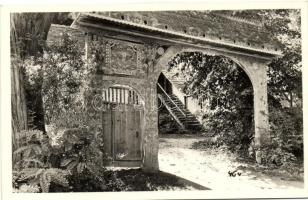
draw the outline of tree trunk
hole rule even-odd
[[[28,129],[27,109],[26,105],[25,92],[23,86],[23,80],[19,66],[19,64],[17,60],[13,58],[11,58],[11,97],[12,119],[12,142],[13,150],[17,149],[19,146],[18,147],[18,142],[19,138],[17,133],[21,131],[21,130],[25,130]]]
[[[20,67],[21,62],[18,42],[18,38],[14,21],[15,21],[11,15],[10,39],[11,45],[11,98],[12,120],[12,147],[14,152],[19,146],[19,141],[18,132],[28,129],[28,125],[27,110],[26,104],[25,93],[23,85],[23,79]]]
[[[11,86],[12,94],[11,98],[12,108],[12,128],[13,150],[18,148],[18,132],[28,129],[29,115],[27,104],[27,102],[32,101],[36,102],[33,108],[34,115],[35,115],[33,124],[36,125],[38,129],[45,131],[44,122],[44,117],[41,91],[38,92],[32,97],[36,99],[26,99],[26,94],[22,72],[22,62],[25,57],[30,56],[37,56],[41,54],[43,50],[43,45],[48,33],[52,20],[56,17],[58,17],[56,13],[13,13],[11,16],[11,25],[10,29],[11,33],[10,37],[11,41],[11,80],[12,78]]]

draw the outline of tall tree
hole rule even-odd
[[[22,71],[23,60],[28,56],[32,56],[36,57],[42,55],[44,43],[51,25],[51,23],[56,22],[68,23],[68,13],[12,13],[10,22],[11,24],[10,30],[11,34],[10,36],[11,44],[11,77],[12,81],[11,84],[12,94],[11,98],[12,106],[12,126],[13,148],[16,148],[16,140],[18,140],[18,135],[17,133],[28,128],[29,118],[29,113],[27,103],[30,100],[36,103],[30,107],[34,115],[33,124],[38,129],[45,131],[42,98],[40,91],[29,96],[27,95],[24,87],[24,81]],[[36,98],[34,99],[26,99],[26,95],[29,98]]]
[[[268,84],[270,103],[282,101],[282,100],[288,102],[289,107],[294,107],[296,102],[301,107],[302,91],[301,58],[301,33],[300,26],[301,22],[300,15],[300,10],[294,9],[277,9],[273,10],[248,10],[226,11],[212,11],[215,12],[221,13],[250,20],[258,21],[264,25],[269,33],[273,36],[273,39],[275,39],[281,43],[281,48],[284,55],[283,57],[273,60],[270,64],[268,74],[269,80]]]

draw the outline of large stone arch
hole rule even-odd
[[[178,54],[185,52],[201,52],[210,55],[215,55],[227,57],[236,63],[245,71],[251,82],[253,87],[254,104],[255,140],[254,139],[256,154],[256,158],[257,162],[261,163],[261,149],[270,142],[269,133],[268,111],[267,88],[267,65],[269,61],[261,57],[242,54],[221,50],[202,48],[195,48],[179,46],[172,46],[167,48],[163,55],[158,59],[154,67],[155,71],[150,79],[151,87],[156,88],[156,82],[162,70],[166,68],[168,62]],[[155,129],[153,122],[151,130],[148,135],[151,144],[145,145],[145,153],[150,159],[149,160],[145,159],[144,168],[149,170],[158,169],[158,161],[157,157],[158,153],[158,135],[157,124]],[[148,121],[153,120],[157,114],[157,110],[151,113],[148,117]],[[154,89],[150,95],[152,96],[156,96],[156,90]]]
[[[265,32],[259,33],[259,27],[251,32],[254,37],[240,37],[237,33],[242,31],[241,25],[235,24],[230,19],[224,26],[234,28],[228,33],[224,33],[224,29],[215,27],[216,23],[210,22],[195,28],[211,28],[211,30],[203,30],[203,34],[192,27],[188,28],[191,24],[198,24],[209,19],[205,16],[199,19],[187,17],[187,21],[180,25],[186,26],[176,28],[176,24],[172,24],[162,27],[160,23],[150,23],[149,16],[165,24],[171,16],[172,18],[179,13],[165,12],[162,15],[158,13],[153,16],[153,13],[145,12],[130,13],[126,12],[114,12],[111,16],[110,13],[80,13],[73,23],[71,27],[80,29],[86,33],[85,38],[86,59],[92,59],[97,60],[97,70],[98,75],[94,77],[94,88],[111,83],[126,84],[136,87],[145,98],[145,118],[144,153],[143,168],[146,170],[158,170],[158,139],[157,90],[156,85],[158,77],[161,71],[176,54],[187,51],[198,51],[210,55],[218,55],[228,57],[239,65],[246,73],[252,82],[254,94],[255,148],[256,146],[256,159],[260,164],[262,156],[260,153],[263,147],[270,143],[268,117],[267,82],[267,65],[269,61],[281,55],[276,44],[268,46],[272,41],[269,35],[264,35]],[[131,50],[137,54],[133,59],[126,60],[130,66],[134,65],[131,70],[123,69],[125,65],[123,62],[119,65],[112,65],[113,62],[118,62],[117,56],[111,59],[110,54],[113,45],[119,45],[123,47],[117,51],[125,51],[130,48],[129,54],[132,54]],[[229,36],[229,33],[236,33],[233,37],[222,38],[221,35]],[[212,30],[218,31],[211,36],[206,34],[212,32]],[[167,30],[165,27],[174,27]],[[184,11],[181,15],[186,15]],[[263,43],[267,45],[259,45]],[[133,60],[135,64],[131,64]],[[211,23],[213,27],[209,26]]]
[[[235,54],[236,53],[229,53],[224,51],[220,51],[209,49],[192,48],[171,46],[173,47],[168,48],[164,54],[159,58],[155,66],[155,67],[157,71],[155,74],[157,80],[161,71],[167,66],[168,62],[178,54],[180,54],[186,52],[200,52],[208,55],[215,56],[215,55],[219,56],[223,56],[230,59],[243,69],[248,76],[252,83],[252,85],[255,81],[255,76],[254,76],[256,68],[255,70],[251,65],[254,63],[248,61],[254,57],[250,58],[244,58],[244,56]]]

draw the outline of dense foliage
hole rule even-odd
[[[46,124],[50,124],[55,117],[70,109],[74,109],[78,107],[82,107],[83,100],[82,97],[82,93],[85,89],[89,73],[90,75],[89,65],[85,65],[83,48],[79,47],[77,39],[71,37],[67,34],[63,34],[59,43],[53,43],[45,47],[44,54],[40,57],[30,57],[24,61],[24,66],[25,86],[28,92],[32,94],[32,96],[37,93],[41,93],[44,108],[43,113],[45,116]],[[35,103],[31,102],[29,103],[33,104]],[[33,128],[37,127],[31,126]]]
[[[273,60],[269,65],[268,75],[269,79],[268,83],[269,93],[269,115],[271,129],[272,145],[271,150],[266,157],[277,165],[287,165],[291,168],[294,160],[302,161],[303,151],[303,124],[302,101],[302,74],[301,69],[302,65],[301,58],[301,28],[300,11],[298,10],[274,10],[259,12],[263,17],[265,24],[275,37],[281,42],[283,57]]]
[[[72,21],[73,13],[64,13],[66,12],[59,13],[53,12],[49,13],[43,12],[21,13],[15,12],[17,13],[11,13],[10,18],[10,39],[11,49],[12,80],[11,84],[12,88],[12,93],[17,95],[12,95],[12,114],[13,118],[12,121],[13,137],[14,139],[14,134],[22,130],[30,128],[34,128],[45,131],[44,113],[43,106],[42,96],[41,91],[42,86],[38,81],[34,87],[28,87],[24,86],[24,78],[22,73],[22,69],[27,60],[34,60],[42,56],[45,46],[45,41],[52,23],[56,23],[69,25]],[[13,141],[13,148],[16,148]],[[29,122],[29,128],[28,125],[28,120]]]
[[[83,189],[79,187],[92,180],[92,188],[86,188],[91,191],[95,187],[100,190],[104,190],[106,186],[103,174],[105,170],[103,166],[103,142],[101,132],[95,126],[97,122],[92,116],[88,116],[84,105],[83,92],[86,91],[88,78],[91,73],[91,64],[86,65],[84,58],[83,48],[79,48],[77,40],[67,34],[63,34],[60,39],[60,43],[53,43],[44,47],[44,53],[40,56],[25,58],[23,64],[23,72],[25,80],[25,86],[29,100],[36,101],[38,98],[29,98],[37,93],[41,94],[44,108],[41,114],[45,114],[46,132],[37,131],[35,124],[31,124],[32,120],[30,114],[29,127],[34,130],[19,132],[19,148],[15,151],[13,156],[14,164],[14,176],[13,185],[17,192],[47,192],[56,190],[59,191],[79,191]],[[37,103],[29,101],[31,105],[27,107],[30,108]],[[29,111],[31,115],[31,109]]]
[[[59,168],[52,162],[55,152],[51,146],[49,138],[40,131],[27,131],[19,133],[19,134],[23,142],[18,146],[22,146],[16,150],[13,155],[13,187],[19,192],[37,192],[41,191],[44,192],[48,192],[50,187],[50,183],[55,183],[67,187],[68,185],[68,181],[66,177],[68,175],[68,171]]]
[[[104,172],[103,163],[102,139],[99,134],[89,130],[89,128],[86,127],[80,128],[61,130],[53,130],[44,134],[40,131],[29,131],[21,133],[20,134],[24,142],[20,146],[14,153],[13,156],[14,163],[13,164],[14,171],[13,182],[13,186],[17,191],[24,192],[33,192],[32,188],[36,188],[35,192],[49,192],[52,185],[55,186],[60,185],[64,187],[63,191],[67,190],[73,190],[83,184],[81,181],[81,177],[91,179],[104,189],[105,185],[105,181],[102,177]],[[29,189],[29,191],[24,191],[25,187]]]
[[[254,134],[253,123],[253,93],[252,86],[249,79],[245,73],[240,67],[230,60],[224,57],[204,55],[204,54],[197,52],[191,53],[183,53],[175,57],[169,64],[170,70],[176,70],[180,76],[184,76],[186,79],[185,93],[199,99],[199,101],[204,102],[208,105],[202,110],[203,122],[208,135],[215,136],[210,144],[217,146],[226,146],[230,149],[245,155],[253,155],[252,148],[249,148]],[[268,77],[269,114],[272,142],[263,155],[266,163],[279,166],[293,162],[297,159],[302,159],[303,152],[302,107],[302,88],[301,63],[300,28],[299,12],[296,10],[260,10],[251,12],[245,11],[225,12],[238,17],[248,17],[261,18],[263,22],[273,34],[281,43],[284,56],[274,60],[269,64]]]
[[[97,125],[97,120],[85,112],[83,95],[90,79],[91,69],[95,69],[95,64],[85,63],[83,48],[79,44],[76,39],[67,34],[62,34],[60,42],[47,45],[35,43],[35,48],[29,46],[28,51],[38,51],[39,53],[22,53],[22,60],[20,57],[17,63],[23,66],[23,77],[26,94],[29,131],[17,131],[14,135],[14,143],[16,147],[13,154],[13,186],[16,192],[85,191],[105,191],[130,190],[116,173],[107,173],[103,165],[104,158],[102,132]],[[249,148],[254,135],[253,114],[253,92],[251,82],[245,73],[236,63],[225,57],[205,55],[199,52],[178,54],[170,63],[170,67],[186,78],[185,93],[197,98],[205,104],[205,109],[201,113],[207,135],[214,136],[211,145],[218,146],[226,146],[230,149],[243,155],[249,155]],[[272,11],[261,10],[248,12],[243,11],[231,12],[236,16],[257,16],[262,18],[263,22],[281,42],[283,47],[284,57],[274,60],[269,66],[268,77],[271,134],[272,144],[266,151],[264,160],[269,164],[288,166],[298,159],[302,159],[303,150],[301,65],[301,48],[300,44],[299,11],[278,10]]]
[[[210,56],[197,52],[192,53],[184,53],[176,57],[169,65],[174,70],[178,70],[178,73],[187,78],[186,79],[184,90],[186,94],[191,96],[206,104],[205,108],[201,114],[203,118],[203,124],[208,135],[216,137],[216,146],[227,145],[233,150],[238,150],[242,149],[247,151],[248,148],[253,135],[253,120],[253,105],[252,86],[250,81],[244,71],[228,58],[217,56]],[[179,65],[181,67],[174,68]]]

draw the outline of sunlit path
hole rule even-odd
[[[221,191],[230,190],[241,190],[245,189],[249,190],[270,189],[302,189],[305,183],[298,181],[287,181],[283,180],[279,177],[270,177],[263,174],[249,171],[242,171],[241,176],[231,177],[228,175],[228,171],[236,169],[239,166],[244,164],[235,161],[235,157],[222,151],[221,152],[214,150],[199,150],[191,149],[192,144],[205,139],[199,136],[175,135],[166,135],[160,137],[159,162],[160,170],[179,176],[204,186]]]

